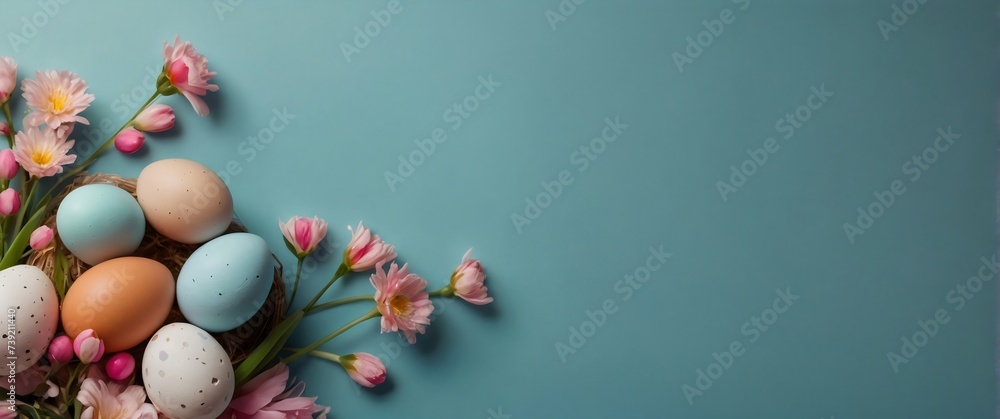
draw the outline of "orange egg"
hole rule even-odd
[[[166,321],[174,301],[175,286],[172,274],[163,264],[150,259],[138,257],[122,257],[103,262],[84,272],[70,287],[63,302],[61,316],[64,329],[72,339],[86,329],[93,329],[99,338],[103,339],[107,353],[117,352],[129,349],[141,343],[153,335]]]

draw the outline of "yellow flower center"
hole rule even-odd
[[[48,99],[52,108],[52,112],[60,112],[64,110],[67,104],[69,98],[64,92],[60,91],[55,91],[50,94]]]
[[[409,316],[412,312],[412,306],[410,301],[406,297],[398,295],[391,298],[390,302],[390,306],[394,315],[404,317]]]
[[[53,161],[54,157],[53,153],[49,150],[33,150],[31,155],[31,159],[35,164],[43,166],[49,165]]]

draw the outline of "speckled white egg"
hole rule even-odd
[[[58,325],[59,315],[58,299],[54,286],[46,274],[36,267],[28,265],[19,265],[0,271],[0,309],[4,310],[3,315],[3,325],[0,329],[0,345],[3,349],[4,364],[14,361],[14,373],[22,372],[37,363],[46,352],[48,345],[54,337]]]
[[[191,324],[178,322],[165,325],[153,335],[144,352],[141,371],[147,395],[155,407],[169,418],[180,419],[216,418],[224,411],[233,397],[235,386],[235,374],[229,356],[218,342],[205,331]]]

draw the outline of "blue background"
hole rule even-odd
[[[349,236],[345,226],[362,219],[397,248],[401,259],[439,288],[470,245],[487,266],[494,305],[479,308],[457,301],[445,301],[427,334],[411,347],[367,322],[325,347],[334,352],[368,351],[388,359],[391,383],[376,390],[359,389],[337,366],[318,360],[299,361],[292,369],[337,417],[476,417],[891,418],[991,417],[995,410],[995,281],[991,281],[960,309],[947,297],[994,253],[996,154],[997,6],[991,1],[928,1],[886,37],[879,28],[904,1],[751,1],[744,10],[740,1],[587,1],[550,23],[560,1],[402,1],[400,12],[348,60],[343,50],[389,1],[313,2],[70,2],[4,2],[2,55],[15,56],[25,77],[42,68],[71,69],[86,79],[97,99],[84,114],[101,133],[77,127],[78,150],[90,151],[87,134],[102,142],[151,91],[164,40],[180,35],[206,54],[221,91],[207,96],[212,115],[200,119],[180,96],[161,100],[177,109],[179,128],[166,135],[152,135],[137,156],[108,155],[94,169],[135,177],[147,163],[172,156],[197,160],[226,175],[240,219],[288,263],[276,224],[277,218],[317,214],[331,222],[331,238],[318,265],[310,262],[301,293],[308,296],[332,273]],[[907,188],[864,234],[849,239],[843,228],[897,179]],[[303,346],[368,309],[354,305],[312,317],[292,340]],[[733,193],[721,196],[718,186],[772,136],[780,148]],[[896,372],[888,358],[941,309],[950,319]],[[903,164],[934,144],[938,128],[962,135],[914,182]],[[736,17],[691,62],[678,67],[674,59],[726,8]],[[448,135],[401,184],[385,181],[436,127]],[[511,221],[565,169],[573,179],[529,225]],[[745,351],[690,403],[684,392],[736,340]],[[456,130],[445,112],[475,93],[480,78],[492,76],[500,84]],[[813,86],[834,94],[786,139],[774,124],[809,101]],[[625,300],[625,277],[645,265],[651,245],[673,255]],[[766,330],[743,326],[770,308],[779,288],[801,297]],[[581,152],[617,116],[628,128],[582,169]],[[331,296],[371,293],[366,277],[357,274],[334,287]],[[562,358],[556,348],[583,326],[591,336]],[[609,298],[617,308],[598,328],[585,323]],[[294,115],[263,145],[275,111]]]

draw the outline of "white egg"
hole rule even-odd
[[[14,362],[14,372],[19,373],[36,364],[46,352],[48,345],[52,340],[57,329],[59,317],[59,301],[53,284],[48,276],[36,267],[28,265],[19,265],[0,271],[0,309],[4,310],[3,323],[0,334],[4,363]]]
[[[147,395],[158,410],[170,418],[182,419],[216,418],[226,409],[233,396],[235,388],[234,370],[229,357],[220,344],[205,331],[191,324],[178,322],[163,326],[153,335],[144,352],[141,371]]]

